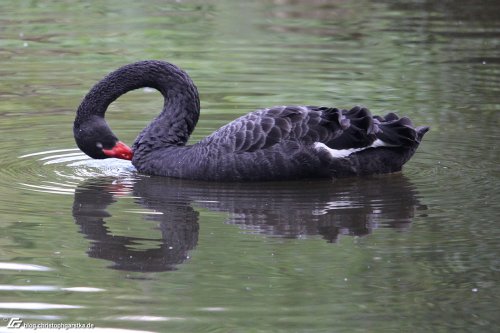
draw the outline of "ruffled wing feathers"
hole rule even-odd
[[[341,135],[342,131],[350,126],[349,122],[342,114],[340,110],[332,108],[292,106],[282,106],[268,109],[258,110],[241,117],[228,124],[200,142],[204,145],[215,145],[224,152],[251,152],[271,147],[283,141],[298,141],[307,144],[332,140]]]
[[[332,149],[354,149],[370,147],[377,139],[381,141],[385,147],[407,147],[419,144],[424,134],[428,131],[428,127],[414,127],[410,119],[390,113],[383,117],[379,116],[373,116],[367,108],[357,106],[348,110],[335,108],[311,106],[280,106],[267,109],[258,110],[241,117],[224,126],[200,142],[201,145],[209,145],[217,148],[220,153],[236,153],[251,152],[269,148],[282,142],[293,141],[306,145],[312,145],[317,142],[322,143]]]

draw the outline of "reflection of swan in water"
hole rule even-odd
[[[130,236],[122,236],[114,235],[105,225],[105,219],[112,216],[105,209],[116,201],[113,192],[120,188],[113,185],[114,179],[106,178],[97,178],[88,181],[78,187],[75,193],[73,208],[73,216],[77,224],[81,226],[81,232],[93,242],[87,254],[91,257],[114,261],[115,265],[111,268],[133,271],[156,271],[175,270],[175,265],[185,261],[188,257],[188,252],[196,246],[198,237],[198,213],[185,201],[178,202],[174,205],[168,203],[168,199],[164,200],[160,198],[140,198],[142,205],[157,210],[163,214],[152,214],[146,216],[146,220],[159,222],[158,227],[161,233],[161,239],[149,239]],[[144,250],[131,248],[131,246],[145,242],[161,243],[157,247]]]
[[[201,207],[229,214],[228,223],[236,225],[249,232],[291,238],[320,235],[329,242],[335,242],[341,234],[359,236],[368,234],[376,227],[408,228],[417,209],[426,207],[419,205],[414,187],[404,176],[398,174],[366,179],[352,179],[337,181],[334,186],[327,181],[303,181],[280,183],[213,183],[158,177],[139,177],[133,185],[133,194],[138,204],[157,213],[145,216],[147,220],[158,222],[161,233],[161,239],[150,240],[133,237],[115,236],[106,228],[104,219],[110,216],[105,208],[114,202],[112,179],[94,179],[80,185],[76,191],[73,212],[76,223],[80,225],[82,232],[93,241],[89,256],[114,261],[117,269],[148,271],[170,270],[187,259],[190,251],[196,246],[198,238],[198,214],[193,207]],[[132,250],[128,246],[147,241],[161,242],[160,248],[144,250]]]

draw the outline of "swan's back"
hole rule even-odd
[[[170,147],[149,153],[145,160],[135,162],[141,172],[171,177],[220,181],[257,181],[347,177],[400,171],[404,163],[412,156],[428,128],[414,128],[407,118],[399,118],[393,114],[383,117],[373,117],[367,108],[356,107],[348,110],[334,108],[310,106],[281,106],[273,108],[258,110],[245,115],[229,123],[194,145],[174,149]]]

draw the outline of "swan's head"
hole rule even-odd
[[[116,158],[128,160],[132,160],[133,154],[132,149],[118,139],[113,133],[103,118],[94,117],[82,123],[75,123],[74,128],[74,134],[75,140],[79,148],[87,155],[95,159]]]

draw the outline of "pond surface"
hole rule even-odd
[[[92,323],[95,331],[142,332],[499,332],[500,216],[500,38],[499,3],[495,1],[248,1],[65,1],[3,0],[0,5],[0,318],[0,332],[7,331],[7,319],[15,317],[27,323]],[[108,72],[124,64],[143,59],[167,59],[188,71],[200,90],[203,114],[192,138],[193,143],[240,115],[258,108],[286,104],[339,106],[367,105],[376,115],[392,111],[409,116],[416,124],[432,126],[419,150],[401,174],[337,181],[309,181],[257,184],[221,184],[176,180],[138,175],[127,161],[92,161],[78,151],[71,135],[75,110],[88,89]],[[161,108],[160,94],[147,89],[130,92],[111,105],[106,118],[123,141],[130,143]]]

